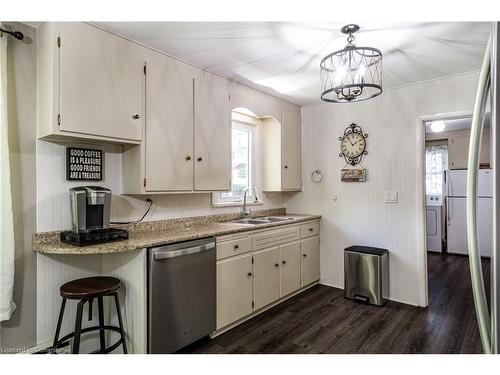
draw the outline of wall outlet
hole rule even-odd
[[[387,203],[397,203],[398,201],[398,195],[397,191],[385,191],[384,194],[384,202]]]

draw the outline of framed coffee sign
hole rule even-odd
[[[98,181],[102,180],[103,166],[103,160],[102,158],[103,154],[102,150],[67,147],[66,150],[66,180],[71,181]]]

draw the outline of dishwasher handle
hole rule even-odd
[[[158,249],[153,250],[153,259],[158,260],[180,256],[193,254],[201,252],[215,248],[215,242],[211,242],[206,244],[198,246],[189,247],[176,250],[172,250]]]

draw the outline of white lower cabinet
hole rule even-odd
[[[300,275],[300,242],[295,242],[280,246],[280,297],[283,297],[301,288]]]
[[[252,313],[253,288],[252,253],[242,255],[222,260],[217,262],[217,330]]]
[[[315,220],[301,225],[284,225],[275,229],[259,230],[242,234],[217,237],[217,330],[224,328],[284,298],[319,280],[319,221]],[[310,236],[312,232],[316,235]],[[312,226],[313,231],[309,230]]]
[[[257,310],[279,299],[280,297],[280,262],[279,258],[280,252],[280,247],[274,247],[269,249],[264,250],[254,253],[254,309]]]
[[[320,253],[320,243],[319,236],[315,236],[301,240],[301,286],[303,287],[315,281],[319,280],[320,274],[320,265],[319,261]]]

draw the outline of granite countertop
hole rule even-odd
[[[307,221],[320,219],[320,215],[287,214],[284,209],[273,209],[253,212],[252,217],[265,216],[286,216],[294,219],[277,222],[254,225],[230,223],[226,221],[239,219],[241,214],[230,214],[205,216],[138,223],[118,226],[129,231],[129,239],[101,244],[81,247],[60,242],[60,231],[37,233],[33,235],[33,250],[40,253],[49,254],[65,254],[72,255],[114,253],[124,252],[206,237],[223,235],[267,228]]]

